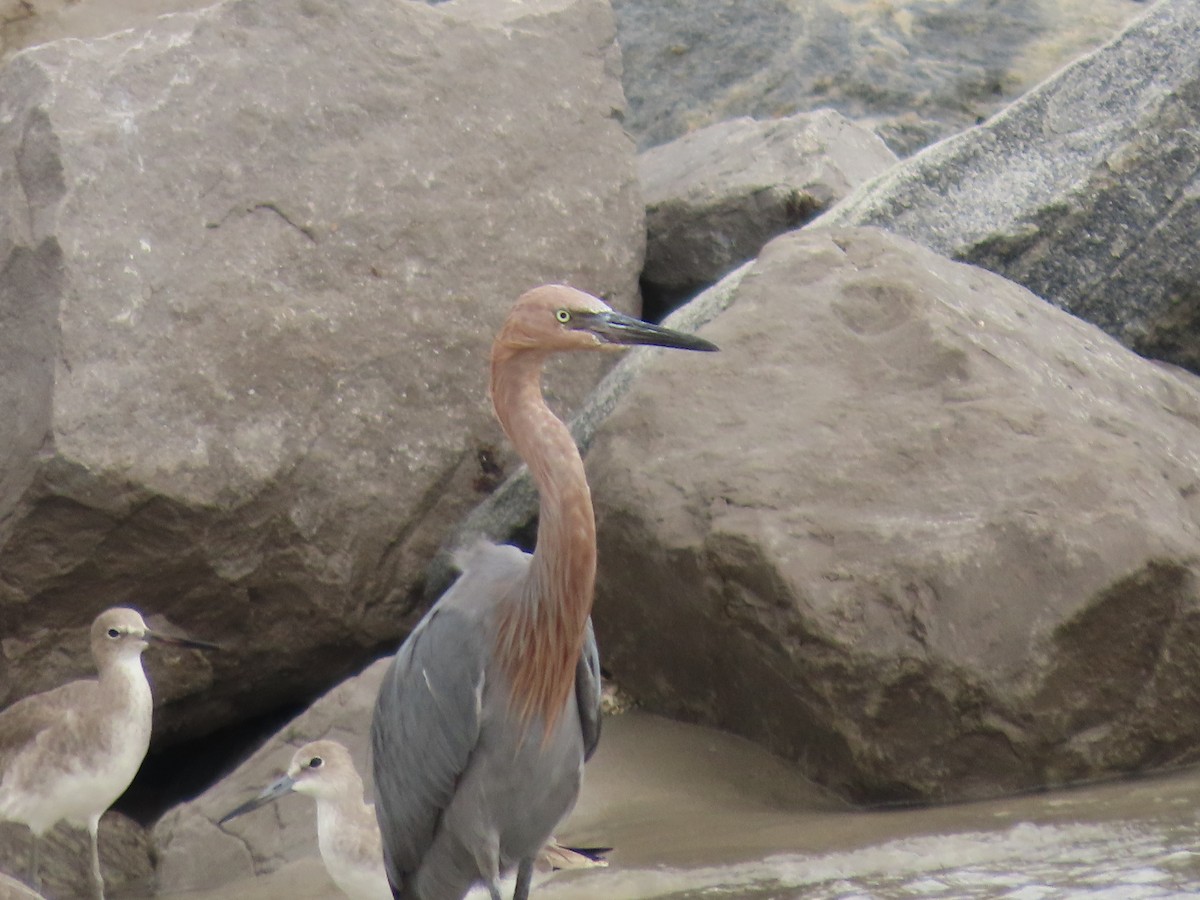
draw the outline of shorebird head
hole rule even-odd
[[[139,656],[150,643],[189,648],[212,650],[219,649],[216,645],[201,641],[165,635],[151,630],[137,611],[129,608],[115,607],[102,612],[94,621],[91,630],[91,644],[93,655],[99,665],[105,659]]]
[[[319,799],[326,798],[331,799],[342,793],[350,793],[361,801],[362,783],[348,750],[338,742],[330,740],[319,740],[305,745],[296,751],[285,774],[262,790],[258,795],[223,816],[217,824],[222,824],[236,817],[267,804],[289,793],[300,793]]]
[[[294,781],[293,791],[315,797],[326,796],[336,791],[349,780],[348,775],[358,777],[352,758],[348,750],[338,742],[330,740],[321,740],[304,745],[295,753],[287,773]],[[361,784],[358,789],[361,795]]]
[[[526,292],[516,301],[496,339],[497,346],[513,351],[536,350],[547,352],[618,349],[634,345],[649,345],[710,352],[719,348],[703,339],[639,320],[615,311],[600,299],[582,291],[560,284],[540,286]]]

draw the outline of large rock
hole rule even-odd
[[[416,619],[421,567],[449,523],[472,506],[508,461],[485,396],[487,353],[492,334],[518,292],[543,281],[567,280],[630,309],[635,303],[644,232],[632,144],[618,121],[623,102],[611,10],[604,0],[420,3],[235,0],[100,39],[58,41],[17,53],[0,73],[0,418],[0,704],[92,670],[81,643],[93,614],[116,601],[168,616],[190,633],[227,646],[212,662],[152,670],[160,707],[156,740],[198,733],[314,693],[397,640]],[[557,401],[570,403],[596,381],[599,359],[552,379]]]
[[[715,124],[638,155],[638,168],[646,204],[647,247],[641,282],[646,307],[666,308],[712,284],[740,264],[753,257],[769,239],[807,223],[865,181],[889,169],[897,159],[878,136],[829,109],[763,122],[744,117]]]
[[[286,770],[295,751],[306,742],[326,738],[339,741],[350,750],[370,797],[371,771],[368,763],[370,718],[380,683],[391,659],[387,657],[335,687],[265,743],[249,759],[199,797],[172,809],[157,822],[152,834],[158,862],[158,891],[165,895],[217,888],[242,878],[264,874],[316,853],[316,811],[312,798],[295,795],[218,827],[218,819],[264,788]]]
[[[879,225],[942,253],[995,271],[1097,325],[1140,353],[1200,371],[1200,60],[1200,5],[1190,0],[1163,0],[1117,39],[1058,74],[985,125],[938,144],[854,193],[819,221],[830,226]]]
[[[22,49],[66,36],[77,37],[95,37],[143,24],[162,14],[213,5],[216,0],[86,0],[0,0],[0,60],[6,59]]]
[[[802,230],[771,242],[739,284],[732,305],[703,331],[722,351],[704,359],[659,355],[596,434],[587,460],[599,524],[598,639],[612,676],[650,709],[739,732],[798,762],[812,777],[855,800],[954,800],[1196,759],[1200,742],[1200,383],[1192,375],[1141,359],[1099,331],[1001,278],[874,229]]]
[[[99,828],[98,845],[107,896],[114,898],[140,898],[153,896],[154,890],[154,868],[150,839],[146,830],[126,816],[110,811],[102,817]],[[50,900],[70,900],[92,896],[90,839],[86,830],[59,823],[42,837],[39,849],[39,868],[42,894]],[[5,883],[4,871],[22,880],[27,877],[31,838],[30,829],[16,823],[0,822],[0,900],[24,900],[37,894],[20,894]]]
[[[882,2],[832,0],[798,3],[785,0],[700,0],[684,3],[655,0],[614,0],[624,61],[624,83],[631,107],[627,123],[643,148],[670,140],[692,129],[737,116],[766,118],[829,106],[853,118],[874,118],[888,143],[902,155],[990,115],[1061,66],[1105,40],[1145,7],[1128,0],[1032,0],[1004,3],[981,0]]]

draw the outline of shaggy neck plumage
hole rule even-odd
[[[573,689],[575,668],[581,651],[586,621],[592,607],[596,565],[596,545],[594,515],[582,460],[570,432],[545,404],[541,388],[541,374],[545,353],[510,348],[498,340],[493,349],[491,392],[498,420],[529,469],[539,492],[539,522],[536,546],[524,585],[512,598],[500,616],[499,651],[512,685],[514,705],[525,723],[538,715],[549,734]]]

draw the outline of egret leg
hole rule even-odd
[[[495,882],[488,882],[487,886],[491,900],[503,900],[501,893]]]
[[[516,880],[512,896],[512,900],[527,900],[531,886],[534,860],[531,858],[527,858],[520,861],[517,872]]]
[[[104,900],[104,887],[98,852],[98,833],[99,815],[89,819],[88,828],[90,839],[92,873],[96,900]]]

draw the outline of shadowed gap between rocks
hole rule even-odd
[[[170,808],[194,798],[222,780],[255,752],[272,735],[308,708],[325,690],[320,690],[275,707],[252,718],[242,721],[193,740],[182,742],[148,754],[132,784],[111,808],[149,828]]]

